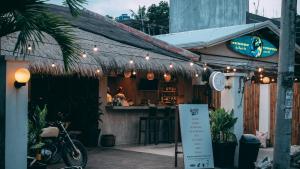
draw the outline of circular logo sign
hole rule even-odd
[[[262,40],[258,37],[257,36],[253,36],[251,42],[251,47],[250,45],[251,52],[253,56],[254,57],[259,58],[257,57],[261,57],[263,49],[263,44]]]
[[[215,89],[213,90],[221,91],[225,89],[225,84],[226,80],[224,74],[221,72],[213,72],[210,76],[209,81],[211,88]]]

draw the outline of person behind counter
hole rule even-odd
[[[114,99],[117,104],[117,105],[122,106],[129,106],[128,101],[127,103],[126,97],[124,93],[124,90],[122,86],[120,86],[117,91],[119,92],[114,96]]]
[[[113,100],[110,89],[108,86],[107,91],[107,104],[112,104]]]

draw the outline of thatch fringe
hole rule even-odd
[[[84,76],[97,76],[110,73],[110,71],[122,72],[128,70],[145,71],[143,72],[151,71],[162,74],[168,72],[172,74],[181,75],[189,77],[193,76],[196,73],[200,74],[203,70],[201,66],[195,64],[191,67],[188,61],[184,61],[167,56],[131,46],[91,33],[78,29],[74,29],[75,33],[77,36],[77,42],[80,46],[83,52],[88,53],[86,58],[81,57],[77,60],[72,62],[70,65],[70,71],[67,73],[75,73]],[[59,47],[53,38],[46,36],[47,37],[42,45],[36,46],[35,50],[30,53],[25,55],[26,59],[30,61],[30,70],[34,73],[41,73],[57,75],[66,74],[63,64],[62,58],[62,54]],[[1,54],[13,57],[23,57],[23,55],[19,53],[12,53],[16,39],[17,33],[15,33],[3,38],[1,38],[2,46]],[[99,50],[100,51],[94,52],[92,48],[96,45]],[[148,61],[144,58],[147,56],[151,57]],[[133,64],[128,63],[133,60]],[[168,67],[173,64],[173,68]],[[52,64],[56,64],[53,68]]]

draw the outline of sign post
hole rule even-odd
[[[214,168],[213,156],[212,147],[210,127],[209,120],[208,107],[207,105],[193,104],[183,104],[179,106],[179,115],[180,121],[181,135],[184,158],[184,163],[185,169],[195,169],[210,168]]]

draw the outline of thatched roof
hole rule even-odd
[[[99,74],[108,73],[112,70],[120,72],[128,69],[140,71],[168,72],[190,76],[196,72],[201,74],[202,67],[195,64],[191,67],[189,64],[191,60],[197,60],[199,56],[188,51],[162,42],[134,29],[113,21],[105,17],[89,11],[84,11],[80,17],[76,18],[72,18],[69,13],[67,8],[54,5],[49,5],[49,10],[60,15],[71,21],[77,38],[77,42],[83,51],[87,53],[87,58],[80,57],[77,61],[72,63],[70,68],[71,72],[75,72],[82,75],[93,76]],[[64,73],[62,58],[62,54],[59,47],[53,38],[46,36],[43,45],[38,46],[30,53],[25,56],[30,62],[30,68],[32,72],[37,72],[55,74],[59,74]],[[12,52],[16,41],[17,33],[15,33],[1,38],[1,54],[14,57],[18,56],[22,57],[22,54],[17,54]],[[96,45],[99,51],[94,52],[92,48]],[[148,55],[150,58],[148,62],[144,57]],[[174,68],[170,69],[169,65],[174,64]],[[133,64],[128,63],[133,60]]]

